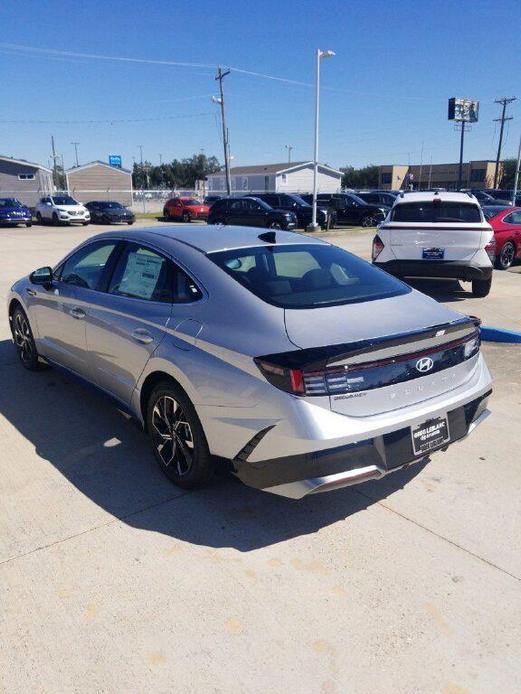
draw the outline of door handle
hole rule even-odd
[[[37,294],[38,293],[34,290],[28,287],[26,287],[26,293],[31,296],[36,296]]]
[[[149,344],[153,341],[153,337],[147,330],[143,329],[136,329],[132,334],[132,339],[137,342],[144,344]]]
[[[86,314],[81,308],[77,307],[73,307],[70,311],[70,315],[75,318],[77,319],[81,319],[85,318]]]

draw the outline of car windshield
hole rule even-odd
[[[8,198],[4,199],[0,199],[0,208],[22,207],[24,206],[16,199]]]
[[[96,205],[102,209],[123,209],[123,207],[120,203],[116,202],[106,201],[108,202],[101,202],[95,203]]]
[[[444,201],[433,203],[432,201],[401,203],[394,207],[392,213],[392,221],[399,222],[419,222],[434,223],[441,222],[450,223],[454,222],[471,223],[479,223],[481,220],[480,209],[476,204]]]
[[[234,279],[254,294],[268,303],[288,309],[298,309],[323,307],[382,299],[409,293],[410,287],[359,258],[337,247],[324,244],[293,244],[255,247],[210,253],[208,257]]]
[[[77,205],[79,204],[76,200],[69,196],[55,196],[52,198],[55,205]]]
[[[298,195],[294,194],[292,194],[287,197],[289,197],[300,206],[307,207],[311,207],[311,205]]]
[[[197,206],[202,204],[201,202],[195,199],[194,199],[188,198],[190,199],[182,199],[182,203],[185,205],[190,206]]]

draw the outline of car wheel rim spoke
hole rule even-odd
[[[165,467],[172,465],[176,469],[178,476],[185,476],[192,468],[194,444],[192,430],[179,403],[173,398],[169,396],[163,396],[155,403],[152,413],[152,433],[157,452]]]
[[[28,361],[32,358],[33,352],[33,344],[29,326],[27,321],[21,314],[17,314],[15,319],[14,332],[14,337],[15,343],[20,352],[21,359],[24,361]]]

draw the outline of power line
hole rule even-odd
[[[191,118],[212,115],[210,112],[203,112],[192,114],[184,114],[169,116],[163,116],[142,118],[130,119],[120,119],[116,118],[108,119],[69,120],[14,120],[0,119],[0,124],[54,124],[61,125],[84,124],[109,124],[126,123],[143,122],[169,120],[187,118]]]

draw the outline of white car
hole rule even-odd
[[[472,282],[472,291],[475,296],[484,297],[490,292],[495,252],[494,232],[485,219],[477,199],[469,193],[423,191],[425,192],[401,192],[386,219],[378,228],[378,232],[373,241],[372,258],[374,264],[398,277],[424,277],[451,278]]]
[[[35,209],[37,221],[41,224],[47,222],[53,223],[55,225],[75,223],[80,223],[86,226],[90,221],[90,213],[86,207],[68,195],[54,195],[41,198]]]

